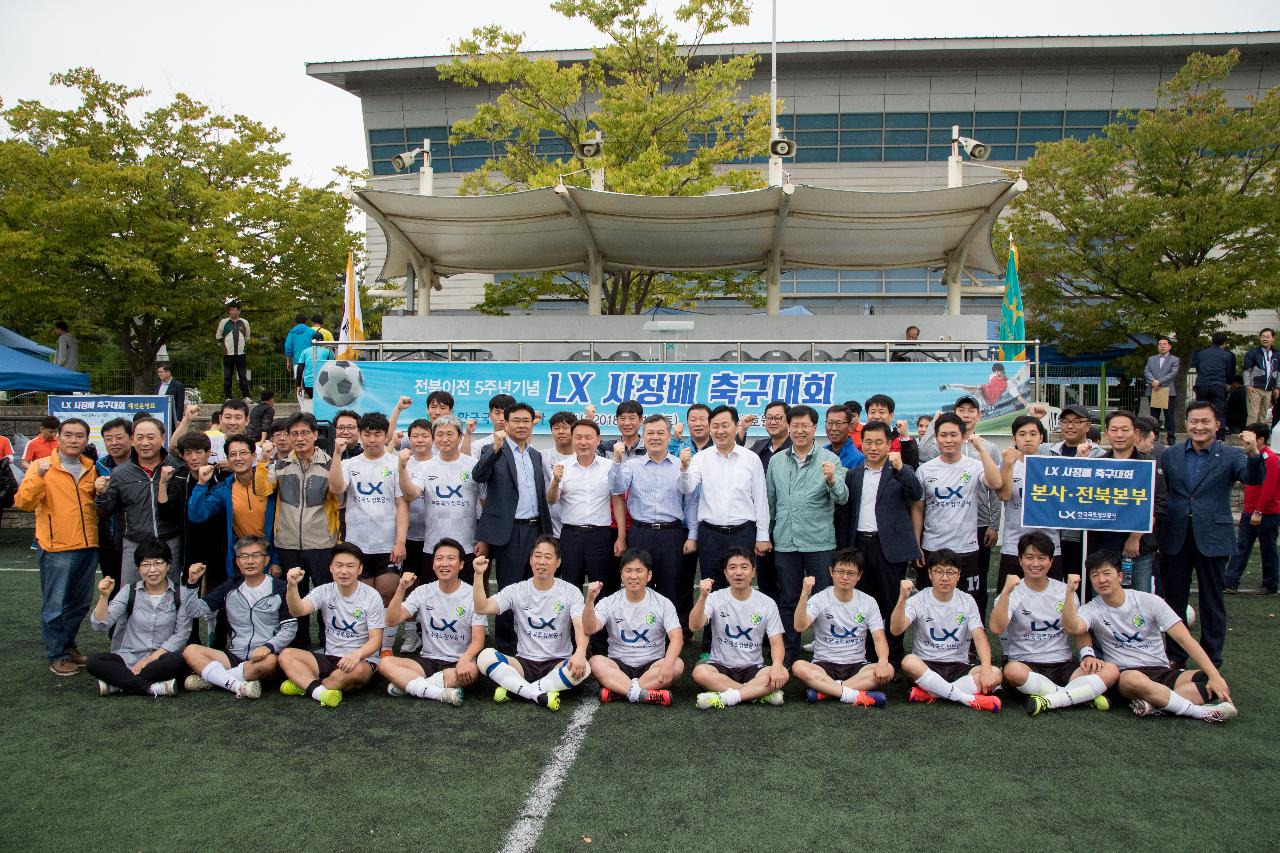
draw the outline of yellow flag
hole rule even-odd
[[[345,285],[344,309],[339,336],[339,343],[361,342],[365,340],[358,286],[355,278],[353,253],[349,253]],[[339,350],[336,357],[340,360],[354,360],[358,358],[358,350],[349,347]]]

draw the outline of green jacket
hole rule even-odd
[[[806,552],[834,550],[836,543],[833,515],[835,505],[842,505],[849,499],[844,469],[835,453],[815,446],[803,464],[798,464],[793,447],[771,457],[766,476],[768,498],[772,521],[771,537],[775,551]],[[832,462],[835,466],[834,483],[828,485],[822,471],[822,462]]]

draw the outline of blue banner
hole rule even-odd
[[[62,420],[69,418],[80,418],[89,424],[91,441],[101,453],[106,452],[101,437],[102,424],[121,416],[131,421],[139,412],[144,412],[164,423],[167,436],[170,432],[173,422],[170,416],[171,397],[165,395],[76,395],[72,396],[48,396],[48,413]]]
[[[314,409],[317,419],[330,420],[341,409],[390,413],[401,394],[413,398],[415,404],[405,417],[425,417],[425,397],[436,389],[452,393],[457,417],[477,419],[480,434],[489,428],[488,400],[503,392],[531,405],[544,416],[537,431],[547,433],[549,416],[560,409],[582,414],[588,404],[597,407],[597,421],[606,427],[613,422],[613,409],[623,400],[636,399],[646,411],[682,420],[689,404],[736,405],[740,414],[759,413],[774,399],[823,408],[849,400],[863,401],[874,393],[886,393],[896,401],[895,418],[906,419],[913,433],[917,416],[951,409],[962,394],[976,398],[983,413],[979,432],[1007,434],[1009,423],[1031,401],[1031,364],[1024,362],[1005,364],[992,362],[813,363],[703,363],[443,362],[329,362],[321,364],[316,378]]]
[[[1155,461],[1151,460],[1129,460],[1043,456],[1024,457],[1025,469],[1022,520],[1023,527],[1033,527],[1117,532],[1150,532],[1153,526]]]

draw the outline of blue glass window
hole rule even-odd
[[[882,159],[882,148],[877,147],[844,147],[840,149],[840,160],[843,162],[880,162]]]
[[[928,125],[928,113],[885,113],[885,126],[891,128],[926,128]]]
[[[993,127],[1017,127],[1019,114],[1013,111],[980,111],[975,113],[974,128]]]
[[[926,148],[923,146],[911,146],[909,147],[887,147],[885,150],[885,161],[924,161],[926,158]]]
[[[923,144],[927,142],[927,132],[922,130],[889,130],[885,132],[885,142],[888,145],[899,144]]]
[[[839,126],[838,121],[839,117],[835,114],[802,114],[795,117],[795,128],[798,130],[821,129],[835,129]]]
[[[849,128],[857,129],[868,128],[881,128],[883,125],[883,114],[879,113],[848,113],[840,115],[840,126],[842,129]]]
[[[1020,118],[1021,122],[1021,126],[1026,127],[1031,126],[1035,127],[1056,126],[1062,126],[1063,122],[1063,111],[1023,111]]]

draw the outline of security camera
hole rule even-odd
[[[583,160],[592,159],[600,157],[602,153],[602,144],[597,141],[579,143],[575,145],[575,152],[578,157]]]
[[[796,152],[796,144],[791,140],[783,138],[778,138],[770,141],[770,152],[772,156],[781,157],[788,157],[793,156]]]
[[[392,160],[392,164],[396,171],[403,171],[411,167],[418,156],[424,153],[424,149],[420,148],[416,148],[395,156]]]
[[[963,137],[959,137],[957,140],[960,145],[968,156],[973,160],[978,161],[984,161],[990,156],[990,146],[975,139]]]

